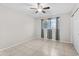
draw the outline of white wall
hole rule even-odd
[[[2,48],[6,48],[17,44],[23,41],[28,40],[33,38],[34,34],[34,19],[31,17],[27,15],[13,11],[13,10],[0,6],[0,50]]]
[[[63,42],[71,43],[69,42],[71,42],[71,38],[70,40],[71,37],[70,34],[71,34],[70,30],[71,28],[70,27],[71,23],[70,25],[71,18],[70,14],[64,14],[60,16],[59,23],[60,36],[60,41]]]
[[[36,18],[35,23],[35,37],[39,39],[41,38],[41,20]]]
[[[70,33],[70,14],[65,14],[58,16],[60,17],[59,22],[60,34],[60,40],[61,42],[65,42],[70,43],[71,41],[70,36],[71,38]],[[40,19],[36,19],[35,21],[36,27],[35,25],[36,29],[36,34],[37,38],[41,38],[41,23]]]
[[[71,38],[74,46],[78,53],[79,53],[79,10],[75,13],[75,15],[70,19],[72,19],[71,24],[71,32],[72,30]],[[79,4],[77,4],[73,11],[73,12],[78,8],[79,8]]]

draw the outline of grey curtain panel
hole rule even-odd
[[[41,19],[41,38],[44,38],[44,34],[43,23],[43,19]]]
[[[47,32],[47,37],[48,39],[52,39],[52,29],[48,29]]]
[[[44,31],[45,30],[41,29],[41,38],[44,38]]]
[[[56,40],[59,40],[59,20],[58,22],[59,17],[57,17],[56,20]]]

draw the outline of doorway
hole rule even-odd
[[[59,27],[58,29],[59,25],[58,27],[59,22],[58,21],[59,17],[55,17],[57,18],[48,18],[47,20],[41,19],[41,38],[47,39],[58,40],[59,40]]]

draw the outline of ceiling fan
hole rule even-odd
[[[29,8],[32,9],[36,10],[35,13],[42,12],[42,13],[46,13],[45,9],[46,10],[51,8],[48,6],[49,7],[44,7],[39,3],[37,3],[37,8]]]

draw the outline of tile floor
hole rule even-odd
[[[15,47],[10,48],[3,51],[0,51],[0,55],[3,56],[78,56],[78,54],[74,48],[72,44],[68,43],[61,43],[57,41],[47,40],[40,39],[36,39],[34,40],[30,40],[29,42],[25,42]]]

